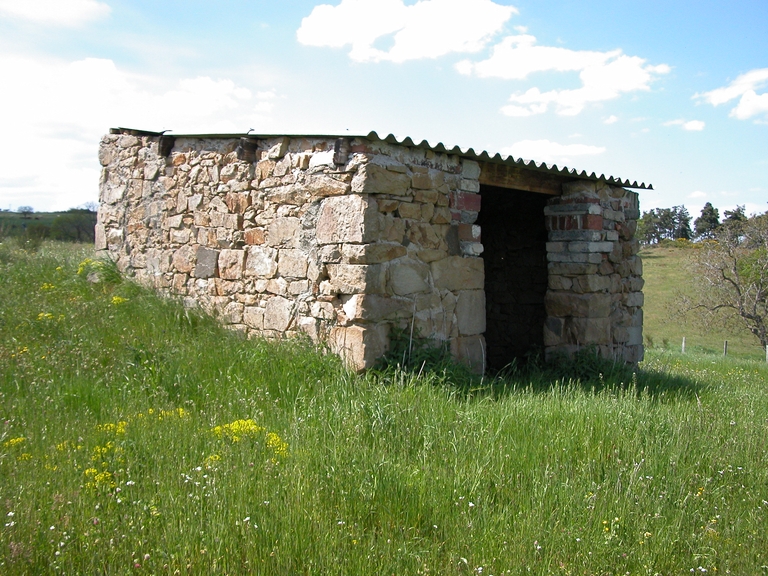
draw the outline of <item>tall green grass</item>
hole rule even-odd
[[[355,377],[335,357],[305,341],[248,341],[202,315],[120,279],[108,265],[84,264],[88,250],[46,244],[37,255],[0,245],[0,573],[7,574],[101,573],[106,574],[653,574],[706,573],[758,574],[766,571],[768,484],[768,371],[763,363],[652,352],[639,375],[579,360],[583,378],[573,382],[550,370],[516,370],[502,380],[473,379],[449,369],[410,372],[394,369]]]

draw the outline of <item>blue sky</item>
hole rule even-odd
[[[371,130],[522,157],[652,183],[655,190],[641,192],[641,209],[685,204],[695,218],[707,200],[722,210],[745,204],[748,212],[766,211],[768,198],[768,1],[595,1],[415,0],[248,1],[0,0],[0,209],[29,205],[38,211],[66,209],[97,200],[99,170],[96,155],[99,138],[114,125],[177,132],[223,132],[364,134]]]

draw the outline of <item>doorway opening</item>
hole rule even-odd
[[[543,352],[543,331],[546,318],[544,303],[548,281],[546,242],[547,236],[544,213],[548,195],[498,187],[481,185],[480,190],[482,203],[477,222],[481,227],[485,273],[486,319],[486,363],[490,372],[499,371],[514,361],[520,362],[530,355]]]

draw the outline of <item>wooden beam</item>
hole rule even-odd
[[[509,166],[504,164],[490,163],[480,163],[481,170],[479,178],[480,184],[498,187],[540,193],[550,195],[562,195],[562,184],[574,179],[527,169],[517,166]]]

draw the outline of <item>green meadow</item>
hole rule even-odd
[[[221,328],[216,321],[122,279],[110,264],[95,260],[89,247],[47,243],[34,253],[7,242],[0,244],[0,574],[446,574],[469,575],[536,574],[578,575],[768,574],[768,366],[743,354],[723,358],[712,344],[691,342],[685,357],[676,352],[677,327],[658,318],[658,283],[679,269],[658,253],[646,259],[646,323],[655,341],[638,373],[604,364],[587,354],[558,367],[518,367],[495,379],[471,377],[449,364],[413,371],[390,367],[360,376],[349,373],[337,358],[307,341],[250,341]]]

